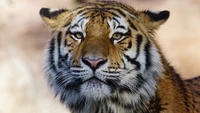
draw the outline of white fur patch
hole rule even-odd
[[[82,15],[81,17],[81,14],[79,15],[72,21],[70,30],[72,33],[79,32],[83,33],[84,38],[86,35],[85,30],[87,22],[88,24],[89,19],[87,19]],[[78,41],[80,44],[81,40],[82,39],[78,39],[74,37],[74,39]]]
[[[147,10],[150,12],[155,14],[159,14],[160,12],[161,11],[151,10]]]
[[[111,31],[109,35],[110,39],[111,38],[113,34],[118,32],[124,34],[128,31],[128,24],[125,18],[123,17],[115,17],[115,19],[108,20],[108,23],[110,27]],[[117,41],[115,39],[114,43],[116,43],[124,38],[121,38],[121,39]],[[121,28],[119,27],[118,29],[118,26],[122,26],[126,28]]]
[[[61,10],[57,8],[50,8],[49,11],[50,13]]]
[[[89,81],[81,85],[81,94],[85,96],[89,99],[95,99],[93,100],[104,98],[110,96],[111,92],[110,94],[110,90],[108,86],[101,82],[100,81],[92,80],[93,81]]]

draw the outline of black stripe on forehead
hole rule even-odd
[[[108,12],[113,12],[110,10],[113,10],[117,12],[124,17],[126,17],[126,14],[122,11],[120,9],[114,8],[104,8],[111,11]]]
[[[79,19],[78,22],[77,22],[72,26],[71,27],[72,30],[74,27],[79,27],[79,25],[78,25],[80,21],[83,21],[81,20],[86,19],[86,17],[83,17]]]
[[[98,8],[84,8],[82,9],[76,13],[79,14],[83,13],[84,14],[83,12],[86,11],[84,12],[89,12]]]
[[[121,17],[119,15],[111,11],[109,11],[107,10],[106,12],[114,16],[115,17]]]
[[[119,16],[119,15],[116,14],[116,12],[119,13],[122,16],[126,17],[126,14],[122,11],[120,9],[117,9],[117,8],[104,8],[104,7],[99,8],[99,7],[94,7],[94,8],[84,8],[79,11],[79,10],[77,14],[80,14],[83,13],[84,11],[88,11],[89,13],[90,11],[96,11],[99,10],[99,11],[108,12],[116,16],[116,15]],[[116,11],[116,12],[115,11]]]
[[[114,20],[113,24],[113,28],[116,29],[120,28],[126,30],[128,29],[126,28],[127,26],[122,24],[122,22],[119,22],[121,21],[114,17],[112,18],[110,18],[110,20]],[[120,19],[122,17],[117,17]]]
[[[135,27],[135,25],[130,21],[132,20],[128,20],[128,22],[131,28],[137,31],[139,30]]]

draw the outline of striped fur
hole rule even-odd
[[[167,62],[154,38],[153,32],[169,18],[169,11],[154,12],[148,11],[137,11],[127,5],[116,2],[94,2],[85,4],[72,11],[63,9],[60,10],[43,8],[39,11],[42,18],[52,30],[52,38],[48,45],[46,53],[46,65],[45,70],[50,85],[54,90],[55,94],[60,97],[60,101],[66,105],[74,113],[158,113],[162,112],[171,113],[195,113],[194,108],[194,103],[190,91],[172,68]],[[179,103],[174,101],[178,98],[182,98]]]

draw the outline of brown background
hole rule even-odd
[[[67,113],[65,107],[60,104],[57,99],[53,99],[52,91],[47,86],[43,71],[43,52],[46,44],[50,38],[50,33],[45,25],[40,18],[39,13],[40,8],[43,7],[73,8],[74,4],[69,0],[28,0],[0,0],[0,113]],[[181,73],[183,78],[190,78],[200,74],[200,51],[199,53],[200,45],[200,0],[128,0],[121,0],[133,6],[137,9],[143,9],[162,10],[166,9],[171,11],[171,16],[167,23],[160,28],[157,33],[157,39],[164,53],[172,65],[176,67],[177,71]]]

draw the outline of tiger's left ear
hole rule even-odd
[[[170,15],[170,12],[165,10],[164,11],[156,12],[148,10],[144,11],[142,11],[138,16],[139,19],[143,22],[145,26],[149,28],[150,30],[154,30],[159,28],[158,27],[167,21]]]
[[[44,22],[51,28],[56,28],[54,27],[58,26],[58,21],[59,23],[61,19],[67,15],[70,11],[65,9],[61,9],[49,8],[44,8],[40,9],[40,15]]]

